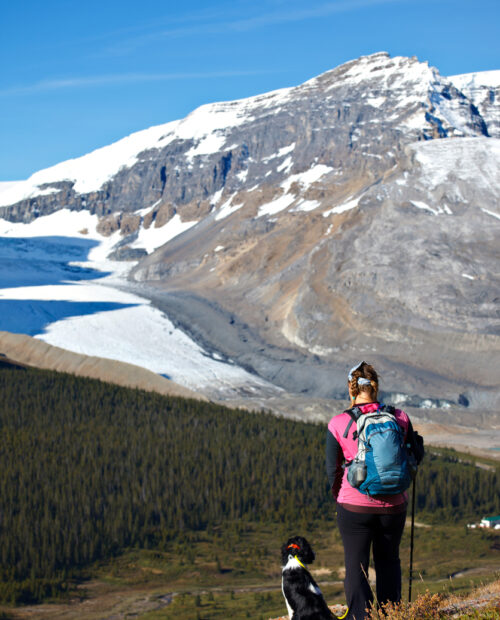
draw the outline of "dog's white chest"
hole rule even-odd
[[[288,560],[285,566],[283,566],[282,571],[288,570],[299,569],[303,569],[303,567],[297,558],[290,555],[289,557],[288,555]]]

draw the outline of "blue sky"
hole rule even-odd
[[[254,0],[119,0],[25,0],[3,3],[0,20],[0,181],[23,179],[35,171],[98,148],[138,130],[180,118],[202,103],[240,98],[299,83],[354,58],[379,51],[416,57],[437,67],[443,75],[500,69],[500,0]]]

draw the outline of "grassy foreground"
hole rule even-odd
[[[329,604],[343,603],[343,553],[339,533],[333,521],[304,524],[294,532],[281,525],[250,524],[242,528],[236,522],[233,528],[218,528],[202,533],[191,534],[168,550],[129,550],[113,560],[92,565],[87,572],[87,579],[68,595],[68,600],[21,608],[0,607],[9,618],[94,619],[135,617],[144,620],[167,620],[232,619],[249,618],[265,620],[282,616],[287,611],[281,592],[279,554],[280,543],[291,534],[301,532],[311,541],[318,557],[311,568]],[[438,618],[438,598],[431,595],[462,597],[476,588],[500,579],[500,535],[482,530],[469,531],[462,525],[430,525],[420,523],[415,532],[414,568],[417,576],[413,584],[413,599],[424,595],[422,610],[435,615],[414,615],[415,608],[402,608],[394,612],[393,618]],[[401,547],[404,598],[408,592],[409,527],[406,528]],[[492,618],[500,616],[477,615],[462,617]]]

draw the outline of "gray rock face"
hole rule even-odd
[[[147,256],[147,253],[144,249],[140,248],[120,247],[111,253],[108,257],[112,260],[123,261],[137,261],[141,259],[145,256]]]
[[[275,185],[292,173],[309,168],[312,162],[328,165],[344,177],[347,169],[350,177],[378,177],[395,164],[404,145],[417,140],[462,136],[487,136],[491,130],[475,104],[437,71],[413,58],[390,58],[385,52],[347,63],[300,86],[239,101],[204,106],[182,121],[165,125],[165,135],[150,141],[151,147],[139,152],[135,164],[121,168],[97,190],[86,193],[75,191],[75,180],[57,177],[68,173],[54,167],[40,185],[38,194],[0,208],[0,216],[15,221],[27,221],[63,207],[77,210],[85,208],[102,216],[118,211],[135,211],[160,200],[169,200],[182,215],[189,204],[189,215],[206,212],[215,193],[223,190],[226,194],[246,190],[257,185]],[[215,119],[204,133],[203,124],[208,115]],[[44,195],[42,190],[58,190]],[[489,110],[497,105],[483,104]]]
[[[498,88],[457,78],[448,79],[415,58],[391,58],[382,52],[347,63],[300,86],[238,101],[203,106],[184,119],[128,137],[124,142],[122,159],[116,144],[106,148],[115,165],[101,183],[89,184],[87,176],[97,152],[68,170],[56,167],[35,176],[17,201],[0,207],[0,217],[25,222],[61,208],[88,209],[102,217],[102,228],[137,235],[139,230],[160,227],[176,219],[198,223],[139,261],[130,276],[198,340],[285,389],[323,397],[341,397],[345,390],[345,369],[362,357],[376,364],[384,378],[383,390],[414,405],[426,399],[433,404],[499,406],[500,323],[499,319],[500,143]],[[132,158],[128,151],[130,142],[140,144]],[[132,258],[125,245],[117,251],[125,258]]]

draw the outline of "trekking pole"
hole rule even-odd
[[[411,522],[410,545],[410,556],[409,579],[408,602],[411,603],[412,589],[413,565],[414,534],[415,507],[416,490],[416,475],[413,481],[412,496],[412,507]]]

